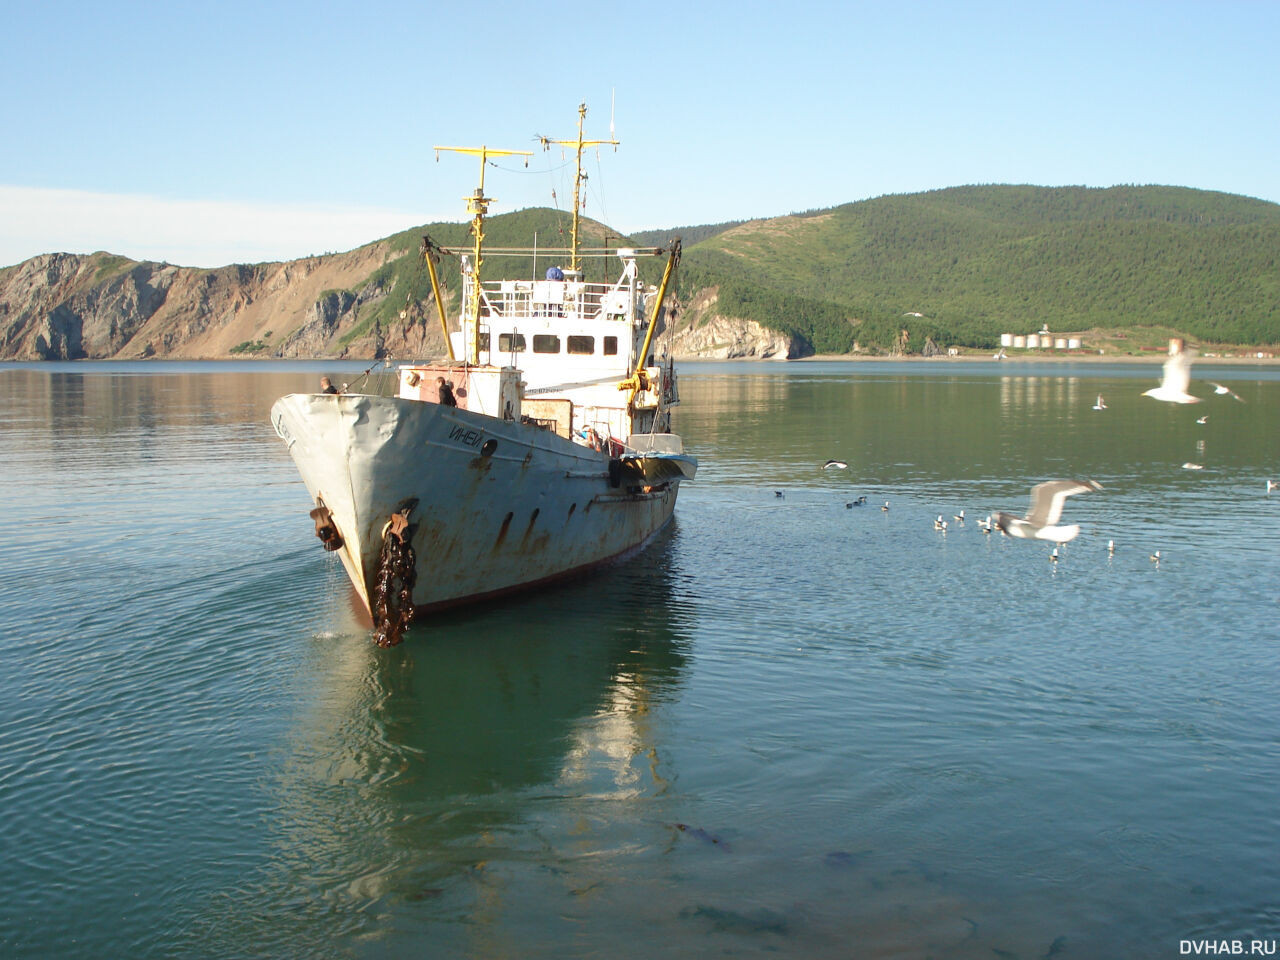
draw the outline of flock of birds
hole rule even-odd
[[[1102,490],[1101,483],[1091,480],[1051,480],[1034,485],[1031,490],[1029,508],[1023,516],[999,510],[976,523],[980,531],[988,535],[994,530],[1016,539],[1049,541],[1055,544],[1049,557],[1053,563],[1059,560],[1059,547],[1075,538],[1081,532],[1078,524],[1061,525],[1060,521],[1067,497]],[[1202,399],[1190,394],[1191,358],[1185,351],[1173,349],[1163,366],[1161,384],[1141,394],[1160,401],[1181,404],[1199,403]],[[1246,401],[1223,384],[1208,381],[1217,395],[1229,396],[1242,403]],[[823,464],[822,470],[849,468],[846,461],[831,458]],[[945,534],[949,526],[941,514],[934,519],[934,529]],[[848,509],[866,505],[868,498],[864,495],[844,505]],[[1098,411],[1108,409],[1104,399],[1100,393],[1091,409]],[[951,519],[958,524],[964,525],[966,513],[962,510]],[[1203,465],[1188,462],[1183,464],[1184,469],[1203,470]],[[1162,553],[1157,549],[1149,559],[1158,566]],[[1276,481],[1266,480],[1266,490],[1269,495],[1277,486]],[[1115,554],[1115,540],[1108,540],[1108,556]],[[1197,420],[1197,424],[1206,424],[1209,418],[1206,414]],[[880,509],[888,513],[890,505],[886,500]],[[783,491],[775,491],[777,497],[784,497]]]

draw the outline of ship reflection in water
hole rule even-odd
[[[481,926],[508,924],[504,890],[533,880],[568,894],[611,878],[616,855],[633,855],[646,841],[661,850],[671,838],[652,808],[665,792],[671,775],[661,753],[662,705],[676,700],[686,664],[688,610],[670,592],[679,522],[672,523],[639,561],[624,563],[573,583],[481,611],[446,613],[414,627],[408,642],[390,654],[367,643],[341,591],[335,591],[332,614],[345,628],[317,639],[310,706],[283,740],[284,761],[271,791],[277,800],[275,850],[262,874],[231,896],[258,938],[265,928],[248,917],[274,916],[270,929],[282,948],[322,947],[335,936],[358,935],[363,919],[380,916],[380,939],[428,919],[417,914],[429,900],[431,924],[443,924],[462,950]],[[208,916],[200,927],[227,951],[247,949],[227,916]]]

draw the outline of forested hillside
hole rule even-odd
[[[985,347],[996,345],[1000,332],[1032,332],[1046,322],[1053,330],[1150,327],[1174,329],[1203,342],[1249,345],[1280,343],[1280,277],[1275,264],[1280,245],[1280,205],[1232,195],[1173,187],[1047,188],[1028,186],[975,186],[880,198],[794,216],[746,223],[715,235],[686,251],[685,281],[697,287],[717,283],[746,316],[778,329],[797,331],[819,352],[846,352],[856,339],[862,346],[889,347],[905,328],[917,348],[926,335],[940,343]]]
[[[737,220],[713,224],[694,226],[689,226],[643,231],[633,234],[630,239],[642,246],[665,246],[672,238],[679,237],[684,246],[688,247],[709,239],[732,228],[748,222],[744,220]]]

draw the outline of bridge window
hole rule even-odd
[[[483,332],[479,334],[479,349],[482,351],[488,351],[490,347],[490,334],[487,332]]]
[[[523,352],[526,348],[526,344],[524,335],[516,333],[500,333],[498,339],[499,352]]]
[[[607,336],[603,338],[603,355],[612,356],[618,354],[618,338],[615,336]]]
[[[581,355],[590,355],[594,353],[594,337],[581,335],[569,335],[567,345],[567,351],[570,354]]]
[[[533,338],[533,352],[544,354],[555,354],[560,352],[560,340],[559,336],[553,335],[537,335],[535,334]]]

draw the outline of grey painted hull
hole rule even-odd
[[[683,456],[656,467],[642,459],[610,462],[609,456],[537,427],[420,401],[361,395],[294,394],[281,398],[272,408],[272,424],[286,444],[313,499],[327,506],[343,542],[338,554],[366,609],[369,605],[385,528],[392,514],[416,499],[410,518],[418,574],[412,601],[420,609],[454,604],[512,591],[604,563],[643,546],[671,518],[681,478],[693,477],[697,461]]]

